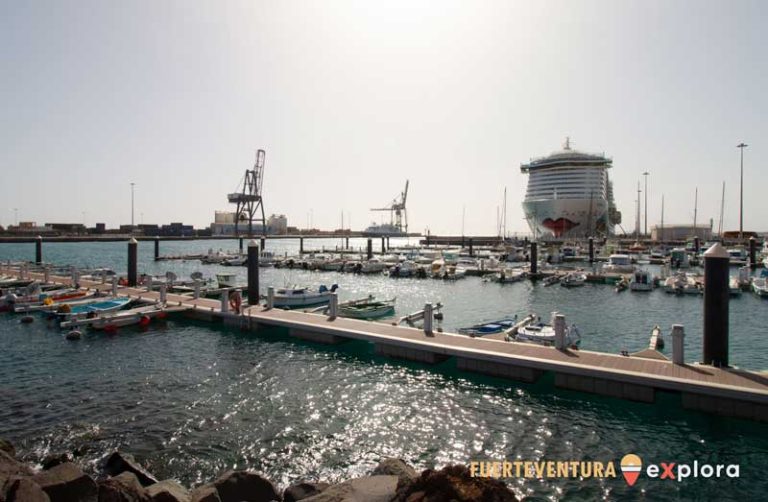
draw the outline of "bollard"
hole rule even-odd
[[[159,237],[156,236],[154,242],[154,260],[157,261],[159,260],[159,250],[160,248],[159,243],[160,245]]]
[[[220,307],[221,313],[228,313],[229,309],[229,291],[228,289],[224,289],[221,293],[221,297],[220,299],[221,303]]]
[[[373,239],[369,238],[367,240],[367,259],[370,260],[371,260],[373,255],[372,248],[372,240]]]
[[[530,257],[530,264],[531,274],[533,275],[537,274],[538,270],[537,267],[538,263],[537,250],[537,242],[531,242]]]
[[[117,296],[118,288],[118,279],[116,275],[112,277],[112,296]]]
[[[553,327],[555,332],[555,348],[558,350],[564,350],[566,347],[565,333],[566,327],[565,316],[561,314],[554,313],[553,317],[554,317]]]
[[[703,351],[703,363],[719,367],[728,367],[729,310],[729,300],[730,296],[729,285],[729,254],[720,243],[716,243],[704,253],[704,328]]]
[[[749,240],[749,262],[751,268],[757,268],[756,251],[756,240],[753,235]]]
[[[135,287],[137,284],[137,254],[138,242],[135,238],[131,238],[128,243],[128,264],[127,281],[129,287]]]
[[[470,237],[468,240],[469,246],[469,256],[472,257],[474,256],[473,247],[473,238]]]
[[[274,287],[269,286],[267,290],[267,308],[270,309],[274,308]]]
[[[329,308],[329,319],[332,320],[336,318],[338,313],[338,296],[335,292],[330,295]]]
[[[251,240],[248,246],[247,271],[247,282],[248,286],[247,291],[249,305],[259,305],[259,246],[255,240]]]
[[[194,299],[198,299],[200,298],[200,294],[201,284],[199,280],[195,278],[194,283],[194,292],[193,297]]]
[[[423,327],[425,334],[430,335],[433,333],[433,323],[434,319],[433,310],[433,306],[430,302],[424,305],[424,318]]]
[[[265,237],[261,237],[260,240],[260,251],[263,253],[265,251],[266,245],[266,239]]]
[[[46,265],[44,268],[44,283],[46,284],[50,283],[50,267]]]
[[[159,290],[159,296],[161,304],[165,305],[167,300],[167,285],[165,284],[161,284]]]
[[[672,360],[673,364],[684,365],[684,339],[685,335],[684,330],[684,326],[676,323],[672,328],[671,336],[672,340]]]
[[[43,242],[42,236],[37,236],[36,241],[36,246],[35,261],[38,265],[42,263],[42,240]]]
[[[589,255],[589,263],[594,263],[594,239],[593,237],[589,237],[588,243]]]

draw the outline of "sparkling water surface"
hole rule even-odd
[[[80,342],[69,342],[41,319],[30,325],[19,325],[18,316],[0,315],[0,434],[15,442],[25,458],[37,462],[50,452],[77,451],[80,463],[93,471],[106,453],[117,447],[133,453],[160,477],[171,477],[193,486],[231,468],[255,468],[284,486],[299,479],[339,480],[369,472],[382,456],[399,456],[420,468],[478,459],[617,460],[630,451],[652,462],[740,463],[741,479],[651,480],[643,476],[632,489],[622,480],[507,480],[518,494],[542,499],[763,500],[763,474],[768,465],[768,426],[681,410],[678,396],[660,393],[652,406],[555,389],[549,376],[533,386],[460,372],[451,360],[436,366],[397,362],[376,356],[368,343],[352,342],[333,348],[296,341],[279,328],[253,333],[179,318],[146,329],[123,329],[114,337],[88,331]],[[261,289],[292,283],[312,285],[339,283],[341,300],[373,294],[380,298],[397,297],[397,316],[417,310],[427,301],[444,303],[446,330],[517,313],[560,311],[581,328],[583,348],[611,352],[646,348],[650,329],[657,324],[667,333],[672,322],[686,325],[686,356],[693,361],[701,355],[702,298],[669,296],[661,292],[616,294],[610,286],[590,285],[573,290],[524,282],[505,285],[486,283],[477,278],[451,282],[316,272],[262,269]],[[747,293],[731,301],[731,363],[750,369],[768,369],[765,302]],[[124,272],[126,248],[124,243],[45,243],[45,261],[82,266],[108,266]],[[245,283],[245,269],[202,265],[197,262],[153,262],[153,242],[139,243],[140,271],[158,274],[172,269],[182,278],[199,269],[208,276],[222,270],[238,272]],[[161,254],[204,252],[211,248],[236,249],[237,241],[162,242]],[[34,244],[2,244],[0,260],[34,257]],[[297,241],[268,241],[268,251],[296,253]],[[305,249],[340,245],[340,240],[305,240]],[[361,247],[364,241],[352,239],[351,245]]]

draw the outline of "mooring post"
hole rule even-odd
[[[137,261],[138,241],[132,237],[128,242],[128,264],[127,281],[129,287],[135,287],[137,284]]]
[[[255,240],[251,240],[248,246],[247,271],[247,283],[248,287],[247,292],[249,305],[255,306],[259,304],[259,245]]]
[[[160,243],[159,236],[156,236],[154,240],[154,260],[158,262],[160,255]]]
[[[473,247],[473,238],[470,237],[468,240],[469,246],[469,253],[470,257],[472,257],[474,256]]]
[[[530,264],[531,274],[533,275],[537,274],[538,270],[537,267],[538,263],[537,250],[537,242],[531,242],[530,255]]]
[[[243,253],[243,237],[239,237],[239,254],[242,255]]]
[[[753,235],[749,240],[749,260],[751,268],[757,268],[756,251],[756,240]]]
[[[50,267],[47,265],[45,265],[44,268],[44,283],[46,284],[50,283]]]
[[[433,303],[427,303],[424,307],[424,317],[423,328],[426,335],[432,335],[433,331],[434,314],[433,313]]]
[[[349,249],[349,237],[345,237],[345,249]]]
[[[275,292],[274,287],[270,286],[267,290],[267,309],[271,309],[274,308],[274,296]]]
[[[35,261],[38,265],[42,263],[42,240],[43,242],[42,236],[37,235],[36,242],[35,241],[36,246]]]
[[[117,296],[118,288],[118,279],[117,275],[113,275],[115,276],[112,276],[112,296]]]
[[[221,293],[220,298],[220,309],[221,313],[228,313],[229,309],[229,289],[225,288]]]
[[[561,314],[555,314],[554,319],[555,343],[555,348],[558,350],[564,350],[566,346],[565,334],[566,328],[565,316]]]
[[[729,286],[729,254],[720,243],[716,243],[704,253],[704,323],[703,362],[718,367],[728,367],[729,310],[729,299],[730,295]]]
[[[390,236],[387,236],[386,239],[386,245],[388,252],[391,248],[390,243]]]
[[[153,288],[154,279],[151,277],[147,277],[145,283],[147,292],[151,292]]]
[[[260,251],[263,253],[265,251],[266,243],[266,238],[262,236],[260,239]]]
[[[194,279],[194,291],[193,298],[195,299],[199,299],[200,295],[201,283],[199,279]]]
[[[164,305],[166,304],[167,298],[167,285],[163,283],[163,284],[160,285],[159,289],[159,293],[160,303]]]
[[[102,270],[100,276],[101,274],[101,283],[102,285],[106,284],[106,280],[107,274],[106,270]]]
[[[334,320],[337,316],[338,312],[338,297],[337,293],[331,293],[329,300],[329,309],[328,311],[330,320]]]
[[[672,342],[672,360],[674,364],[682,365],[685,364],[684,359],[684,339],[685,335],[684,330],[684,326],[679,324],[673,324],[671,334]]]
[[[695,254],[698,258],[698,255],[700,251],[700,238],[697,236],[695,236],[694,239],[694,248]],[[694,232],[696,232],[696,230],[694,227]]]
[[[381,254],[383,255],[385,252],[385,237],[381,237]]]
[[[594,239],[593,237],[589,237],[588,241],[589,257],[589,264],[594,263]]]
[[[367,240],[367,259],[370,260],[371,260],[373,255],[372,246],[372,240],[373,239],[369,238]]]
[[[300,250],[299,248],[300,255],[304,253],[303,238],[304,237],[300,237],[299,240]]]

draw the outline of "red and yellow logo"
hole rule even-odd
[[[622,459],[620,465],[621,471],[624,478],[629,486],[633,486],[637,480],[642,470],[642,461],[640,457],[634,454],[627,454]]]

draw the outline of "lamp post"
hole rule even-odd
[[[647,238],[648,233],[647,228],[647,224],[648,194],[648,178],[649,172],[645,171],[647,172],[642,173],[645,178],[645,185],[644,204],[645,208],[644,215],[644,234]]]
[[[742,142],[736,146],[740,149],[740,212],[739,241],[743,240],[743,149],[749,145]]]
[[[132,182],[130,183],[131,187],[131,230],[133,233],[134,221],[134,188],[135,184],[136,183]]]

